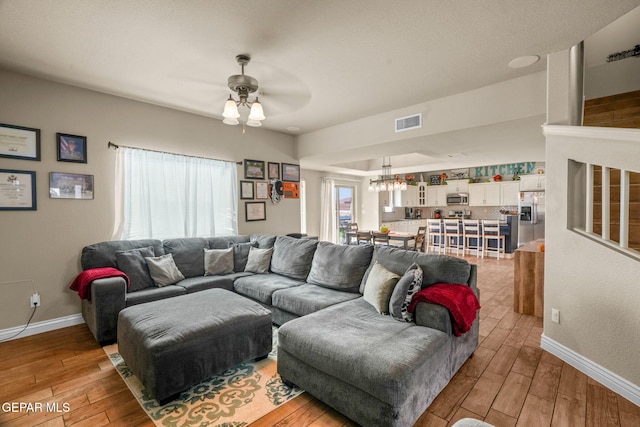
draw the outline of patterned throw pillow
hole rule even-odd
[[[413,315],[407,310],[414,294],[420,290],[422,285],[423,271],[419,265],[414,262],[407,270],[396,286],[391,297],[389,307],[390,313],[396,320],[409,322],[413,321]]]

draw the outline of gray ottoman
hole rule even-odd
[[[272,338],[271,312],[259,304],[227,290],[212,289],[195,293],[128,307],[119,312],[117,337],[119,351],[127,365],[155,398],[162,404],[172,400],[182,391],[238,363],[266,357],[271,350]]]

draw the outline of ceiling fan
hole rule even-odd
[[[225,103],[223,113],[224,118],[223,123],[230,125],[238,125],[240,114],[238,107],[243,106],[251,109],[246,124],[249,126],[257,127],[262,125],[261,121],[266,119],[262,106],[257,96],[253,101],[249,101],[249,95],[257,91],[259,86],[257,79],[251,76],[245,74],[244,70],[246,65],[250,62],[250,55],[240,54],[235,57],[242,70],[241,74],[232,75],[228,79],[228,87],[238,95],[238,100],[234,99],[231,93]]]

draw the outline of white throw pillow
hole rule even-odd
[[[262,249],[251,247],[249,253],[247,263],[245,267],[245,272],[262,273],[268,273],[269,271],[273,248],[266,249]]]
[[[233,247],[228,249],[204,249],[204,262],[205,276],[226,274],[233,273],[234,269],[234,260]]]
[[[371,304],[380,314],[389,314],[389,302],[394,289],[400,278],[400,276],[386,269],[376,261],[369,274],[365,286],[363,296],[364,300]]]
[[[171,253],[156,257],[145,257],[149,270],[150,274],[156,285],[156,286],[161,287],[177,283],[185,278],[176,265]]]

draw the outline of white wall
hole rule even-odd
[[[623,93],[640,90],[640,59],[636,58],[629,58],[605,64],[589,68],[585,71],[585,99],[593,99]]]
[[[244,158],[276,162],[296,163],[293,137],[275,132],[252,128],[243,136],[240,128],[223,125],[219,120],[191,114],[0,70],[0,122],[41,129],[42,161],[31,161],[0,158],[0,169],[36,171],[38,210],[25,212],[0,211],[0,330],[25,324],[30,314],[29,297],[32,292],[31,279],[41,295],[42,305],[32,321],[36,322],[80,313],[80,304],[76,294],[68,290],[68,285],[80,271],[79,260],[82,246],[111,239],[114,217],[114,178],[115,150],[106,148],[109,140],[117,144],[241,162]],[[264,233],[280,234],[300,229],[299,200],[287,199],[276,206],[267,201],[267,221],[245,223],[244,218],[244,203],[239,201],[239,234]],[[54,200],[48,198],[49,172],[63,172],[93,174],[95,181],[95,200]],[[88,164],[57,162],[55,132],[88,136]],[[243,180],[243,168],[238,166],[238,177]],[[28,282],[7,283],[24,280]]]
[[[628,382],[636,386],[636,394],[640,389],[640,364],[637,359],[640,346],[640,312],[638,308],[640,300],[640,262],[568,229],[568,164],[570,159],[582,162],[640,171],[640,130],[623,130],[628,134],[635,134],[634,138],[626,141],[615,138],[617,129],[604,129],[611,137],[593,136],[603,128],[560,127],[550,126],[544,128],[547,133],[546,194],[547,224],[545,244],[544,338],[557,345],[567,348],[577,359],[584,358],[620,377],[622,383]],[[552,308],[560,310],[560,324],[551,322],[550,314]],[[624,395],[624,390],[614,390]]]

